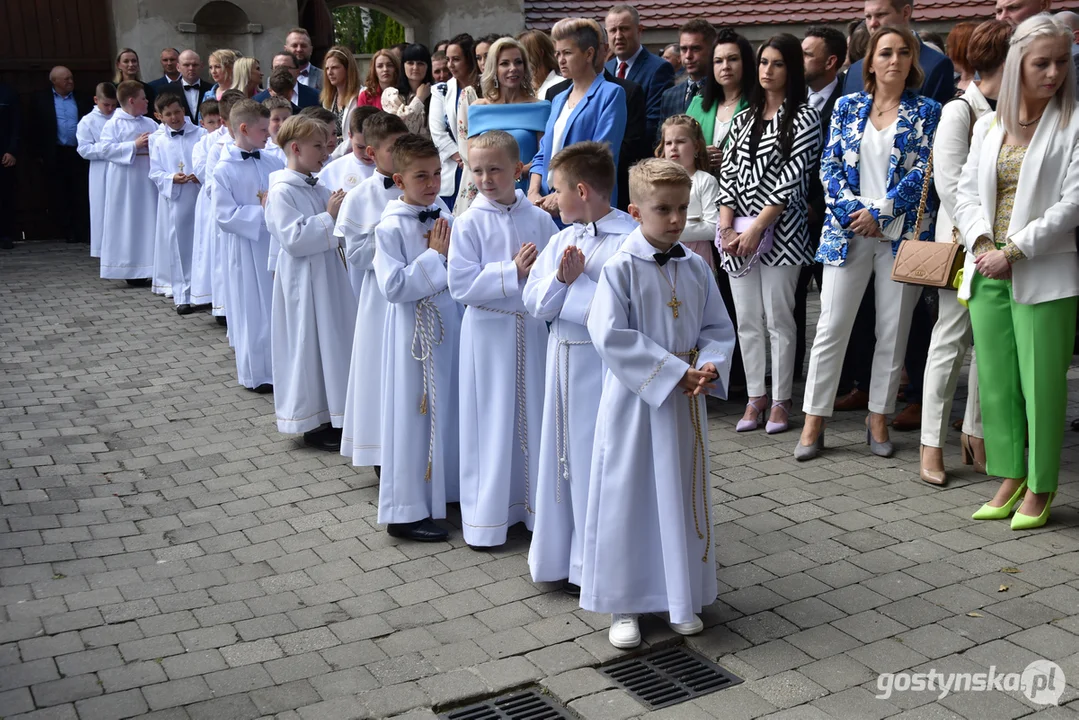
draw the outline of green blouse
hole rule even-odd
[[[715,122],[716,114],[720,106],[717,101],[715,107],[709,111],[705,111],[703,107],[702,95],[697,95],[691,102],[686,112],[686,114],[696,119],[701,126],[706,144],[711,145],[715,129]],[[735,111],[732,115],[732,119],[739,113],[748,108],[748,101],[743,97],[741,97],[735,107]]]

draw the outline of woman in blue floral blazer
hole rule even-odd
[[[828,207],[817,260],[824,264],[820,316],[810,360],[804,402],[805,426],[794,456],[802,461],[816,456],[823,447],[824,420],[832,414],[843,359],[857,310],[872,275],[876,296],[876,337],[866,435],[872,453],[888,458],[895,450],[888,438],[887,415],[893,412],[911,319],[920,288],[891,281],[890,272],[901,240],[932,240],[932,205],[926,210],[921,226],[916,228],[918,208],[942,106],[914,92],[922,84],[922,72],[918,64],[919,42],[907,28],[882,27],[872,35],[863,68],[866,91],[839,98],[831,119],[830,135],[822,156],[821,177]]]

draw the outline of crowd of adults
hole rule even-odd
[[[801,38],[778,33],[756,48],[740,33],[696,18],[680,27],[678,42],[656,55],[642,44],[642,21],[634,6],[615,4],[601,22],[585,18],[562,19],[550,30],[475,38],[465,33],[433,45],[403,44],[375,52],[365,78],[350,48],[332,46],[316,68],[310,35],[301,28],[290,32],[265,75],[258,60],[224,48],[209,55],[207,83],[198,53],[165,49],[159,57],[163,76],[144,84],[149,101],[161,91],[179,94],[195,123],[200,102],[234,88],[253,98],[286,97],[298,109],[318,105],[335,114],[341,135],[353,110],[368,105],[400,116],[411,131],[431,137],[442,155],[442,198],[459,215],[478,195],[466,160],[469,140],[495,128],[511,133],[520,145],[521,188],[535,206],[559,216],[547,167],[562,148],[581,141],[607,142],[619,168],[611,205],[627,208],[629,167],[644,157],[693,152],[695,191],[689,221],[712,229],[698,249],[712,266],[738,331],[739,351],[731,386],[744,388],[748,403],[738,431],[783,432],[793,410],[793,386],[809,355],[798,460],[812,459],[824,449],[824,422],[836,410],[868,410],[865,439],[874,454],[892,455],[889,420],[901,395],[907,403],[890,426],[921,431],[921,478],[933,484],[945,483],[944,448],[957,378],[972,340],[977,346],[963,428],[964,461],[1004,479],[994,507],[1016,501],[1025,486],[1024,514],[1036,516],[1048,507],[1056,483],[1079,280],[1074,231],[1079,221],[1075,96],[1079,17],[1068,11],[1049,16],[1049,0],[996,0],[996,19],[958,24],[946,38],[911,31],[912,0],[866,0],[864,16],[844,31],[814,26]],[[27,149],[45,164],[68,241],[86,241],[85,202],[86,167],[76,153],[75,124],[89,108],[66,68],[57,67],[35,104]],[[959,291],[931,292],[890,279],[895,255],[902,240],[954,241],[969,251]],[[18,129],[11,90],[0,86],[0,192],[12,198]],[[821,312],[812,349],[806,348],[806,297],[814,279],[821,290]],[[116,55],[116,80],[143,80],[138,54],[126,47]],[[679,126],[691,149],[671,149]],[[8,247],[13,233],[8,212],[0,237]],[[1029,427],[1030,473],[1022,461]],[[979,117],[995,112],[995,122],[975,125]]]

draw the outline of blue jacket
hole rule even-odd
[[[321,106],[319,95],[317,91],[301,83],[298,83],[298,93],[296,105],[301,109],[311,106]],[[265,90],[255,95],[252,99],[258,102],[262,102],[270,97],[269,90]]]
[[[943,105],[953,98],[956,90],[953,63],[948,57],[927,46],[920,40],[919,64],[924,74],[924,80],[918,94],[930,98]],[[863,74],[863,61],[859,60],[851,66],[847,72],[843,85],[843,95],[864,91]]]
[[[657,129],[664,118],[661,113],[661,98],[664,91],[673,85],[674,69],[669,63],[642,46],[640,53],[628,72],[625,79],[641,86],[646,98],[647,107],[646,138],[653,138]],[[606,62],[605,69],[616,78],[619,61],[615,58]]]
[[[829,137],[822,155],[820,170],[827,208],[823,232],[816,259],[823,264],[841,266],[845,264],[848,246],[853,234],[849,229],[852,214],[867,208],[882,229],[896,221],[902,222],[901,236],[892,242],[893,256],[902,239],[932,240],[933,207],[927,207],[921,228],[916,227],[916,219],[934,136],[941,116],[941,105],[933,100],[908,91],[901,98],[893,147],[890,156],[890,173],[885,197],[864,202],[860,195],[859,152],[872,105],[872,98],[863,91],[838,99],[832,114]]]
[[[617,167],[626,126],[627,110],[625,93],[621,87],[604,79],[603,74],[598,74],[584,98],[572,110],[565,128],[563,147],[584,141],[606,142],[611,150]],[[547,182],[547,167],[553,155],[554,127],[572,91],[572,86],[553,99],[551,111],[539,149],[532,161],[531,173],[541,176],[542,191],[545,195],[550,192]],[[617,186],[612,193],[612,207],[617,201]]]

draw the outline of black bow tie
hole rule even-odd
[[[308,67],[307,69],[305,69],[300,71],[300,75],[307,76],[309,76],[310,70]]]
[[[182,136],[185,134],[185,130],[181,129],[176,131],[171,131],[171,136],[173,137]]]
[[[418,215],[418,220],[422,223],[426,223],[427,220],[435,220],[440,219],[441,209],[437,207],[431,210],[423,210]]]
[[[304,180],[308,185],[313,187],[318,184],[318,178],[311,176],[304,176]]]
[[[394,187],[395,183],[391,176],[391,178],[384,178],[383,180],[385,189],[389,189]]]
[[[245,151],[241,151],[241,156],[243,160],[250,159],[248,158],[260,159],[260,151],[254,150],[250,152]]]
[[[186,84],[186,82],[183,86],[184,90],[197,90],[201,87],[197,84]]]
[[[673,258],[683,258],[686,254],[682,244],[676,244],[666,252],[656,253],[653,256],[657,264],[662,267],[670,260]]]

